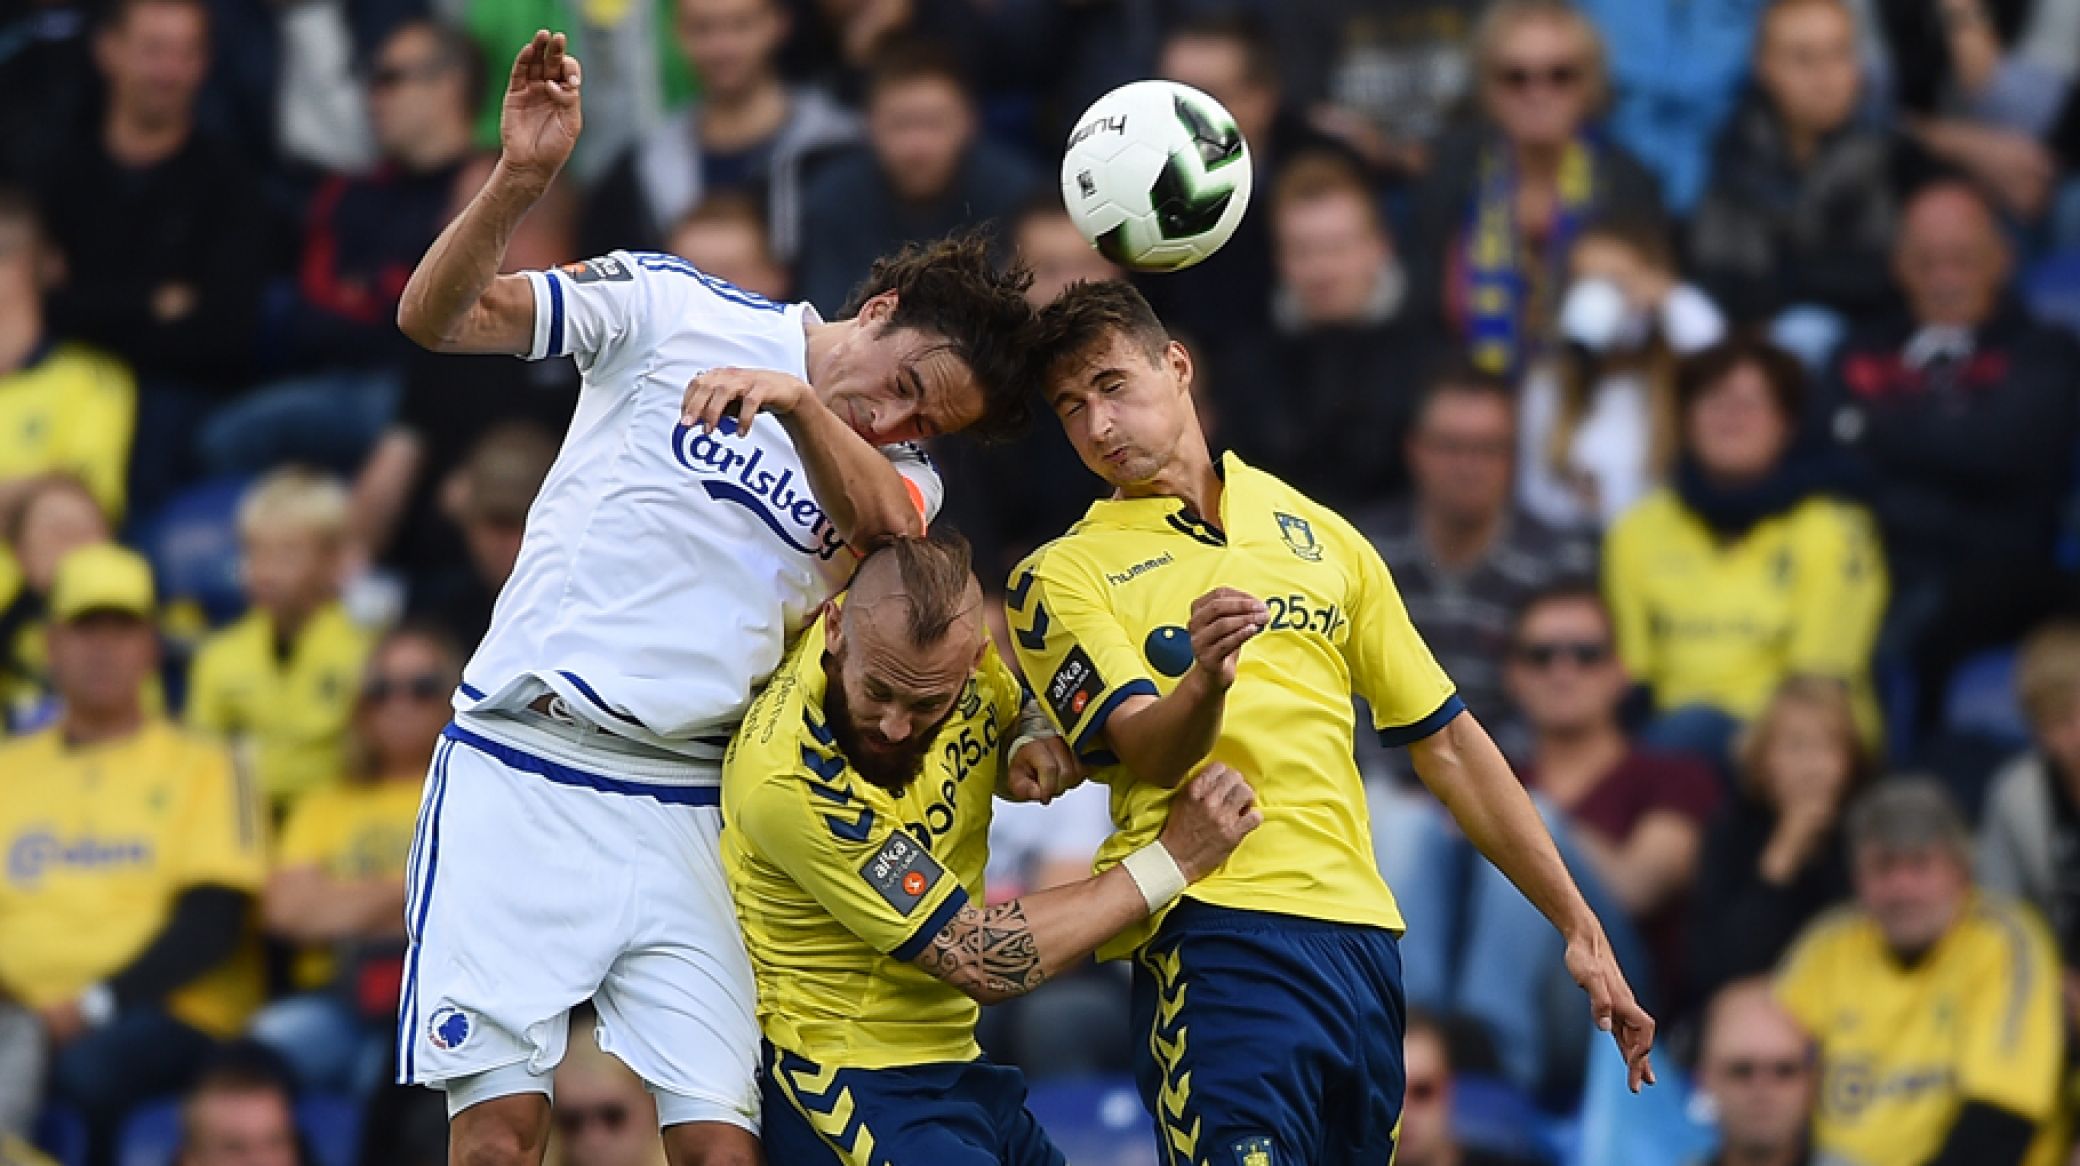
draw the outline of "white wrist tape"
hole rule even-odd
[[[1017,733],[1003,756],[1014,757],[1022,748],[1035,741],[1060,736],[1035,700],[1028,699],[1022,704],[1018,718]]]
[[[1188,881],[1181,868],[1158,839],[1128,854],[1121,863],[1140,891],[1152,916],[1176,900],[1187,889]]]

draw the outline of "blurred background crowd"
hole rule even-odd
[[[573,162],[512,243],[514,270],[623,248],[669,250],[746,289],[836,313],[877,254],[980,222],[1037,270],[1036,305],[1073,280],[1117,277],[1063,215],[1053,175],[1070,121],[1098,93],[1145,75],[1195,84],[1233,112],[1253,151],[1257,199],[1233,241],[1199,268],[1138,281],[1197,357],[1201,406],[1216,442],[1344,511],[1379,546],[1420,629],[1530,786],[1665,1034],[1660,1097],[1618,1108],[1554,936],[1418,790],[1400,757],[1362,750],[1379,858],[1410,922],[1406,1166],[1518,1163],[2067,1163],[2080,979],[2080,0],[7,0],[0,15],[0,773],[0,1162],[405,1165],[446,1161],[439,1096],[390,1088],[408,853],[425,766],[576,397],[570,362],[426,356],[392,324],[408,272],[489,169],[507,63],[537,26],[568,30],[585,67],[585,131]],[[1129,1090],[1125,976],[1092,966],[985,1016],[985,1046],[1032,1077],[1035,1107],[1081,1163],[1155,1161]],[[1095,486],[1047,418],[1009,449],[937,441],[951,521],[975,540],[986,586],[1080,515]],[[556,1163],[613,1166],[661,1162],[648,1095],[580,1026],[558,1084]],[[1002,810],[992,833],[992,897],[1081,877],[1110,825],[1102,789]]]

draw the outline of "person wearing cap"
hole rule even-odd
[[[159,662],[152,575],[144,559],[111,543],[73,550],[58,566],[50,596],[49,653],[61,710],[53,726],[0,745],[0,852],[0,995],[35,1011],[53,1055],[51,1078],[56,1096],[87,1119],[92,1166],[110,1162],[124,1112],[140,1101],[179,1088],[219,1039],[237,1034],[261,993],[261,971],[246,923],[266,870],[259,800],[224,750],[191,737],[151,711],[145,694]]]
[[[2057,1162],[2063,1035],[2056,953],[2044,923],[2029,908],[1973,887],[1970,834],[1941,785],[1932,779],[1908,778],[1881,783],[1853,805],[1845,827],[1856,902],[1823,916],[1808,928],[1787,957],[1776,986],[1778,999],[1818,1045],[1821,1079],[1813,1145],[1822,1160],[1856,1163],[1919,1163],[1928,1166],[2049,1166]]]

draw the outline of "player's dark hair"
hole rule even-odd
[[[870,103],[886,89],[905,83],[922,80],[942,80],[954,85],[972,104],[975,92],[972,76],[959,54],[943,41],[916,35],[895,34],[882,37],[870,57],[865,86],[865,100]]]
[[[970,608],[974,585],[971,544],[956,531],[942,526],[921,537],[898,537],[881,544],[863,560],[855,576],[855,582],[871,572],[895,571],[907,603],[906,633],[911,646],[925,648],[939,643]]]
[[[1125,280],[1077,281],[1039,312],[1034,345],[1035,371],[1041,375],[1043,385],[1066,366],[1087,356],[1113,334],[1125,335],[1145,353],[1151,362],[1159,362],[1173,337],[1140,292]]]
[[[1507,642],[1513,650],[1523,645],[1523,631],[1533,615],[1547,607],[1569,603],[1580,603],[1593,607],[1603,619],[1607,634],[1614,637],[1615,625],[1605,596],[1593,580],[1585,578],[1567,578],[1555,582],[1537,590],[1523,601],[1511,615]]]
[[[1184,40],[1218,40],[1230,42],[1242,51],[1246,79],[1257,85],[1277,85],[1281,78],[1275,48],[1275,39],[1267,22],[1250,9],[1235,7],[1208,11],[1181,19],[1171,24],[1163,38],[1166,44]]]
[[[1775,407],[1786,424],[1795,427],[1801,422],[1807,398],[1807,377],[1801,362],[1754,331],[1740,331],[1686,359],[1677,367],[1676,392],[1679,414],[1686,418],[1701,398],[1742,367],[1753,367],[1763,375]]]
[[[1024,431],[1031,418],[1024,386],[1033,314],[1024,297],[1033,280],[1031,269],[1020,260],[998,263],[990,235],[975,228],[933,242],[908,244],[895,255],[876,260],[866,279],[855,289],[843,315],[855,316],[867,300],[890,290],[897,294],[897,304],[886,325],[891,328],[909,328],[943,337],[955,355],[971,370],[985,397],[984,415],[967,433],[981,441],[1010,440]]]

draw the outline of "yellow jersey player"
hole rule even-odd
[[[864,559],[844,601],[808,628],[743,722],[725,761],[723,858],[755,975],[763,1037],[763,1137],[768,1160],[788,1166],[1060,1166],[1064,1159],[1027,1111],[1018,1072],[983,1060],[974,1038],[978,1004],[1023,994],[1172,900],[1192,880],[1215,868],[1259,820],[1248,784],[1223,766],[1199,777],[1147,847],[1098,877],[984,908],[983,882],[992,799],[999,792],[1046,798],[1074,774],[1074,762],[1037,713],[1021,714],[1022,688],[988,643],[967,546],[956,535],[897,541]]]
[[[1097,859],[1101,870],[1148,843],[1181,784],[1208,763],[1234,766],[1255,788],[1265,822],[1221,868],[1168,909],[1110,943],[1100,955],[1135,954],[1136,1075],[1170,1164],[1374,1166],[1390,1160],[1401,1103],[1403,1002],[1397,941],[1403,922],[1373,859],[1364,792],[1354,763],[1352,694],[1365,697],[1384,742],[1411,749],[1417,770],[1471,839],[1567,937],[1566,964],[1628,1059],[1633,1088],[1650,1081],[1653,1021],[1635,1002],[1598,921],[1574,885],[1529,798],[1414,630],[1380,556],[1344,519],[1231,455],[1216,462],[1194,415],[1189,355],[1127,283],[1075,284],[1043,311],[1038,352],[1044,392],[1084,463],[1115,489],[1064,536],[1041,548],[1013,573],[1005,605],[1019,656],[1049,718],[1110,787],[1116,832]]]

